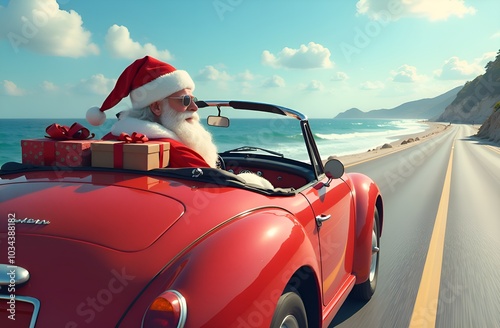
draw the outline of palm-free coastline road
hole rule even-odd
[[[337,315],[331,327],[500,327],[500,248],[500,151],[498,146],[493,146],[482,140],[471,137],[476,131],[468,125],[453,125],[443,133],[416,146],[367,162],[347,167],[346,172],[362,172],[373,178],[380,187],[384,198],[385,214],[384,228],[381,243],[379,279],[376,292],[371,301],[365,304],[348,299]]]

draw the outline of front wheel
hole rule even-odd
[[[379,263],[380,240],[379,235],[379,217],[377,208],[375,208],[374,213],[374,219],[372,233],[372,253],[370,267],[370,274],[368,280],[358,285],[354,285],[353,294],[358,299],[366,301],[370,300],[374,293],[376,288],[377,282]]]
[[[298,294],[292,291],[282,294],[278,302],[270,327],[273,328],[308,328],[306,310],[301,298]]]

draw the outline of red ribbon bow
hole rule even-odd
[[[119,137],[118,138],[119,141],[123,141],[126,143],[143,143],[148,141],[149,140],[147,136],[143,134],[135,132],[133,132],[132,135],[128,135],[127,133],[121,133]]]
[[[94,133],[90,133],[90,131],[82,125],[76,122],[69,127],[64,126],[54,123],[49,126],[45,130],[48,135],[44,137],[57,140],[82,140],[94,138],[95,134]]]

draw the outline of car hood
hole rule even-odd
[[[94,175],[91,179],[61,179],[50,181],[50,179],[34,179],[27,181],[0,184],[2,221],[8,218],[16,223],[16,234],[23,234],[49,236],[91,243],[121,251],[138,251],[147,248],[162,236],[185,212],[184,204],[175,199],[163,194],[148,191],[149,177],[137,177],[135,183],[130,184],[131,179],[127,179],[129,186],[115,182],[115,178],[105,175]]]

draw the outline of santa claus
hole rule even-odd
[[[216,167],[218,156],[217,149],[210,134],[200,123],[200,119],[197,111],[196,98],[192,94],[195,88],[194,82],[186,71],[176,69],[172,66],[149,56],[137,60],[125,69],[118,79],[114,88],[100,107],[93,107],[88,110],[86,117],[88,122],[95,126],[103,124],[106,118],[105,111],[114,107],[124,98],[129,96],[132,105],[131,109],[120,113],[118,121],[113,125],[110,132],[102,139],[109,140],[117,140],[122,133],[131,135],[135,132],[144,134],[151,140],[169,141],[170,145],[169,168],[192,167]],[[259,176],[247,173],[238,175],[249,184],[268,189],[274,188],[270,182]]]
[[[118,79],[114,88],[106,99],[101,107],[93,107],[87,111],[87,121],[94,126],[100,125],[106,120],[105,111],[114,107],[124,98],[129,96],[133,107],[129,110],[120,113],[118,121],[112,126],[111,131],[102,139],[115,140],[123,133],[131,134],[135,132],[145,134],[149,139],[166,141],[170,142],[170,160],[169,167],[215,167],[218,156],[216,147],[209,132],[201,125],[195,98],[192,94],[195,88],[194,82],[186,71],[176,69],[172,66],[149,56],[137,60],[125,69]]]

